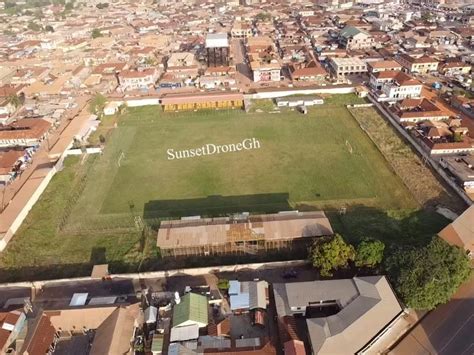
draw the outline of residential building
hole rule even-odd
[[[434,121],[447,120],[451,114],[435,102],[425,98],[415,98],[417,99],[408,98],[399,102],[390,108],[392,112],[396,115],[400,123],[411,122],[417,122],[429,120]]]
[[[11,350],[15,348],[14,343],[20,333],[24,328],[26,321],[26,316],[23,310],[19,309],[8,312],[0,312],[0,353],[5,354],[12,353]]]
[[[324,212],[296,212],[288,213],[212,218],[187,219],[164,221],[160,224],[157,239],[157,244],[161,251],[163,256],[175,256],[198,255],[254,253],[283,248],[306,248],[316,237],[329,236],[333,234],[331,225]]]
[[[376,97],[381,101],[400,100],[408,98],[419,98],[421,95],[422,87],[422,83],[403,72],[391,71],[385,71],[372,74],[370,77],[370,85],[375,92]]]
[[[257,61],[255,60],[250,63],[250,65],[253,75],[253,82],[276,82],[280,81],[281,73],[281,66],[278,59],[271,59],[268,61],[261,60]]]
[[[474,156],[470,155],[465,156],[451,157],[442,157],[440,160],[440,165],[444,168],[450,171],[455,178],[457,182],[468,194],[472,194],[474,197]]]
[[[341,58],[334,57],[330,59],[329,64],[332,72],[335,77],[339,78],[344,77],[348,75],[359,74],[363,74],[367,72],[367,64],[363,61],[357,57]]]
[[[253,82],[271,82],[280,81],[281,73],[281,65],[279,57],[276,51],[274,42],[267,36],[260,36],[248,38],[246,43],[247,55],[253,75]]]
[[[397,60],[408,72],[413,73],[425,74],[431,72],[438,71],[438,61],[426,55],[419,57],[414,57],[406,54],[402,54],[397,57]]]
[[[374,46],[374,39],[367,31],[351,26],[345,26],[339,34],[339,42],[344,49],[349,50],[357,50],[371,48]]]
[[[244,38],[244,39],[252,36],[253,34],[252,27],[250,24],[237,21],[233,24],[231,31],[231,36],[234,38]]]
[[[0,185],[6,185],[14,179],[15,175],[19,173],[23,164],[23,160],[25,153],[21,150],[8,150],[6,151],[0,151]]]
[[[173,329],[177,327],[196,326],[199,328],[203,328],[207,326],[209,322],[208,313],[208,301],[206,296],[190,292],[185,295],[181,298],[179,303],[175,305],[173,309],[172,325]]]
[[[402,71],[403,68],[401,64],[394,60],[382,60],[380,61],[374,61],[368,62],[368,69],[369,73],[375,73],[385,71]]]
[[[474,258],[474,231],[473,227],[474,215],[474,206],[470,206],[467,210],[465,210],[462,214],[446,227],[438,233],[440,237],[449,243],[457,246],[464,249],[468,253],[471,258]]]
[[[158,78],[158,73],[155,68],[145,69],[146,70],[136,71],[128,70],[120,72],[118,76],[119,80],[120,86],[124,91],[141,89],[148,89],[153,88]]]
[[[370,352],[370,342],[382,335],[394,320],[403,315],[402,309],[390,285],[384,276],[368,276],[349,279],[272,284],[280,333],[280,341],[284,343],[291,340],[300,340],[301,331],[296,326],[295,316],[304,321],[312,354],[352,354],[362,352]],[[323,304],[325,311],[320,310]]]
[[[291,63],[288,67],[290,74],[292,80],[300,82],[310,82],[318,84],[324,83],[325,79],[328,74],[325,69],[315,61],[311,61],[308,63]]]
[[[456,96],[451,99],[451,105],[455,108],[459,110],[466,115],[473,119],[474,119],[474,99],[470,99],[466,97],[462,96]]]
[[[94,355],[133,354],[132,342],[136,326],[136,322],[139,315],[139,303],[120,306],[114,305],[84,306],[86,293],[81,306],[73,306],[74,308],[59,309],[51,311],[47,310],[42,312],[35,318],[29,321],[26,333],[17,340],[17,351],[19,348],[19,354],[46,354],[61,353],[67,354],[78,353],[87,353]]]
[[[443,74],[449,76],[462,75],[466,75],[471,73],[472,66],[470,64],[458,61],[456,62],[447,62],[441,65],[439,71]]]
[[[30,147],[39,145],[42,140],[46,137],[51,126],[51,123],[45,120],[37,118],[25,118],[14,122],[6,126],[0,127],[0,147]]]
[[[265,281],[247,281],[229,280],[229,288],[228,292],[230,300],[231,311],[240,313],[252,311],[259,309],[262,310],[266,310],[269,301],[268,294],[268,283]]]

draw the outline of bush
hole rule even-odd
[[[218,289],[224,290],[228,290],[230,286],[229,285],[229,280],[225,279],[219,279],[217,285]]]

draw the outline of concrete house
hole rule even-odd
[[[351,26],[345,26],[341,31],[339,35],[339,42],[342,46],[348,50],[357,50],[370,48],[374,46],[374,39],[367,31]]]

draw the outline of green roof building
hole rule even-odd
[[[346,26],[340,31],[339,36],[339,41],[342,46],[348,50],[358,50],[371,48],[375,45],[373,36],[365,30],[351,26]]]
[[[173,321],[172,323],[173,327],[180,327],[194,325],[198,325],[200,328],[208,326],[208,302],[207,297],[197,294],[193,293],[189,293],[181,298],[181,302],[178,304],[176,304],[173,310]]]

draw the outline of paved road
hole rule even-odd
[[[74,293],[88,293],[88,298],[113,296],[120,297],[129,302],[136,302],[136,291],[131,279],[115,279],[117,280],[104,281],[100,280],[96,281],[67,282],[60,284],[45,285],[36,295],[35,303],[45,309],[56,309],[67,308]]]
[[[414,355],[431,354],[454,355],[470,355],[474,354],[474,276],[472,276],[470,281],[462,286],[452,300],[448,303],[439,307],[435,310],[427,315],[393,350],[390,354],[397,355],[402,355],[409,354]]]

